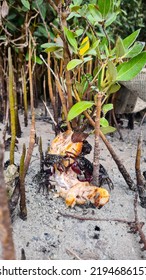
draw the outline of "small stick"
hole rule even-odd
[[[48,113],[55,126],[57,126],[57,124],[52,115],[48,107],[47,106],[45,101],[43,99],[42,101],[43,103],[46,109],[46,110]]]
[[[142,119],[140,123],[140,125],[141,127],[146,117],[146,112],[145,112]]]
[[[44,75],[43,86],[43,91],[45,103],[47,102],[46,91],[46,80]],[[45,107],[45,118],[47,115],[47,111]]]
[[[56,75],[52,69],[46,62],[42,55],[40,55],[40,57],[45,64],[50,70],[53,75],[58,82],[62,90],[63,90],[63,88],[58,77]]]
[[[58,15],[58,8],[54,2],[55,1],[49,0],[48,1],[49,3],[53,8],[56,12]]]
[[[20,215],[21,219],[25,220],[27,217],[27,211],[26,202],[25,185],[25,181],[24,164],[25,160],[26,150],[25,144],[23,144],[23,148],[21,157],[20,162],[19,181],[20,179]]]
[[[130,225],[133,223],[134,223],[134,221],[130,221],[123,219],[116,219],[100,218],[86,217],[69,214],[66,214],[59,211],[58,213],[64,217],[67,217],[80,220],[83,221],[89,221],[87,220],[96,221],[102,221],[113,222],[117,222],[124,223]]]
[[[137,181],[137,186],[140,186],[144,184],[143,181],[142,174],[141,176],[140,163],[141,157],[142,141],[142,132],[141,132],[139,137],[138,139],[137,150],[136,157],[135,166]]]
[[[137,149],[136,159],[135,164],[135,168],[137,183],[137,189],[141,203],[141,206],[145,208],[146,208],[146,183],[144,182],[143,177],[141,173],[140,164],[141,157],[142,143],[142,131],[141,133],[138,140]]]
[[[115,109],[113,108],[111,112],[113,120],[115,124],[115,125],[120,137],[120,140],[124,141],[123,136],[119,127],[119,125],[116,118],[115,113]],[[114,107],[116,96],[116,94],[113,94],[112,98],[112,102],[113,106]]]
[[[70,254],[76,258],[76,259],[81,260],[81,258],[74,252],[69,249],[66,249],[66,252]]]

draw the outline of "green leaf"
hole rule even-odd
[[[74,69],[74,68],[84,62],[82,61],[84,60],[78,59],[74,59],[70,61],[67,65],[67,70],[71,70]]]
[[[61,48],[55,51],[54,52],[55,57],[59,59],[63,59],[63,49]]]
[[[40,12],[44,20],[45,20],[47,12],[48,6],[47,8],[47,3],[44,3],[39,6]],[[44,1],[43,0],[43,2],[44,2]]]
[[[98,5],[100,13],[102,14],[103,18],[105,18],[110,11],[111,7],[111,0],[103,0],[105,1],[101,0],[98,0]]]
[[[120,89],[121,85],[119,84],[115,84],[111,85],[111,86],[109,90],[108,89],[108,94],[111,94],[116,92]]]
[[[90,56],[86,57],[84,57],[83,62],[85,63],[92,60],[93,58]]]
[[[107,45],[105,44],[104,46],[106,57],[109,57],[109,49]]]
[[[135,42],[135,44],[128,50],[128,54],[127,52],[125,57],[127,58],[131,58],[137,55],[142,52],[142,51],[144,48],[144,44],[141,42]]]
[[[76,5],[71,5],[70,7],[70,11],[73,12],[77,12],[81,7],[82,6]]]
[[[117,81],[127,81],[133,79],[142,69],[145,66],[146,62],[146,52],[143,52],[139,54],[131,59],[130,61],[126,62],[125,62],[117,67],[118,74],[117,77]]]
[[[30,4],[28,0],[21,0],[21,1],[23,5],[26,9],[30,10]]]
[[[117,14],[118,13],[112,13],[108,15],[106,19],[105,26],[106,27],[110,25],[116,20]]]
[[[80,82],[76,81],[76,88],[80,97],[82,98],[82,96],[87,89],[89,84],[89,82],[91,82],[93,78],[92,75],[88,74],[87,73],[85,77],[84,74],[81,78],[81,82],[79,83]]]
[[[33,56],[32,59],[33,61],[40,65],[44,64],[43,63],[43,61],[37,56]]]
[[[78,5],[82,4],[82,0],[73,0],[74,5]]]
[[[88,87],[88,82],[84,80],[84,81],[80,83],[78,82],[76,82],[76,88],[80,97],[82,97],[82,96]]]
[[[93,25],[93,27],[96,23],[96,21],[93,17],[89,12],[87,12],[86,17],[89,23]],[[102,19],[101,18],[101,20],[102,20]],[[97,23],[98,23],[98,22],[97,21]]]
[[[1,41],[6,40],[6,36],[4,35],[2,36],[0,36],[0,39]]]
[[[35,8],[36,10],[38,5],[40,8],[41,4],[42,6],[43,0],[36,0],[38,1],[35,0],[33,1],[32,2],[32,8],[34,9]],[[37,1],[37,5],[36,3]]]
[[[67,18],[67,20],[71,20],[69,19],[76,17],[77,18],[81,17],[78,13],[74,12],[71,12]]]
[[[115,66],[112,61],[109,60],[108,63],[108,70],[107,70],[109,75],[110,81],[115,81],[117,77],[117,70]]]
[[[77,42],[75,38],[75,34],[65,27],[64,28],[65,35],[70,45],[73,49],[75,52],[76,54],[77,52]]]
[[[111,103],[103,105],[102,110],[104,114],[104,115],[109,111],[113,109],[113,105],[114,104]]]
[[[119,37],[118,37],[115,48],[116,57],[118,57],[118,58],[123,56],[125,53],[126,52],[125,49],[123,42],[123,40]]]
[[[104,135],[105,134],[112,133],[116,131],[116,129],[115,128],[111,126],[106,126],[108,127],[101,127],[100,129]]]
[[[68,114],[68,120],[70,121],[81,114],[83,112],[92,107],[95,103],[90,101],[82,101],[78,102],[74,105],[73,105]]]
[[[134,43],[140,32],[140,29],[136,30],[138,31],[135,31],[130,35],[123,40],[124,47],[127,48],[128,48]]]
[[[77,29],[75,33],[77,37],[83,34],[84,30],[83,29],[78,29],[78,31]]]
[[[100,42],[100,40],[96,40],[91,46],[88,51],[85,52],[85,55],[91,55],[96,56],[97,54],[97,48]]]
[[[38,27],[35,31],[34,34],[36,37],[44,37],[48,39],[48,34],[45,27],[41,25],[39,26]]]
[[[109,124],[106,118],[105,120],[105,117],[102,117],[101,119],[100,117],[100,124],[102,127],[106,127],[110,125]]]
[[[94,21],[98,21],[96,22],[102,21],[102,16],[98,9],[97,10],[97,6],[92,4],[90,4],[89,3],[88,8],[91,14],[94,19]]]
[[[41,47],[44,48],[45,48],[45,52],[53,52],[61,48],[62,48],[62,46],[57,44],[58,43],[44,43],[46,44],[42,44]]]
[[[38,56],[34,56],[33,54],[32,59],[32,61],[40,65],[44,64],[43,63],[43,62]],[[27,62],[29,59],[29,55],[27,51],[25,58]]]

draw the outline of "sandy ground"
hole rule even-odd
[[[97,219],[125,219],[130,221],[134,221],[134,192],[129,189],[107,149],[102,141],[100,143],[101,150],[100,157],[100,161],[107,170],[110,177],[114,184],[114,190],[111,191],[111,195],[109,203],[99,210],[91,206],[75,206],[73,209],[67,208],[62,198],[56,198],[51,191],[47,197],[42,192],[38,193],[38,185],[34,182],[34,177],[39,169],[39,160],[38,145],[35,146],[30,166],[26,180],[26,186],[27,208],[28,216],[26,221],[21,220],[19,216],[19,206],[15,211],[13,221],[13,235],[15,244],[17,260],[21,258],[21,249],[24,248],[27,259],[33,260],[62,259],[60,260],[75,259],[84,259],[117,260],[146,259],[146,251],[141,251],[142,245],[138,243],[140,239],[138,234],[130,233],[129,226],[123,223],[107,221],[97,221],[73,219],[69,217],[64,217],[61,213],[81,216],[85,218],[90,217]],[[135,179],[135,160],[137,141],[140,131],[138,124],[136,122],[134,130],[126,130],[127,123],[126,119],[121,130],[124,138],[124,142],[120,141],[117,131],[114,135],[114,137],[108,136],[110,142],[124,164],[134,181]],[[38,137],[42,135],[44,150],[46,149],[48,141],[54,139],[54,133],[52,130],[51,125],[39,119],[36,123],[36,132]],[[22,137],[19,139],[18,150],[15,154],[15,162],[19,163],[23,142],[28,146],[30,127],[24,128],[23,117],[21,122],[23,133]],[[142,125],[143,137],[143,155],[141,161],[141,167],[142,171],[146,170],[146,123]],[[142,208],[139,203],[138,208],[138,215],[140,221],[146,222],[146,209]],[[94,138],[89,136],[88,141],[93,145]],[[146,236],[146,223],[142,228]],[[92,161],[93,152],[87,157]],[[8,158],[10,152],[6,152],[5,157]],[[2,136],[2,129],[0,132],[0,140]],[[0,123],[0,128],[3,129],[3,125]]]

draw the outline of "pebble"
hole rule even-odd
[[[39,241],[41,239],[39,237],[33,236],[32,239],[32,241]]]

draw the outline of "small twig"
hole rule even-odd
[[[119,125],[116,118],[114,110],[114,108],[111,112],[113,119],[115,125],[118,132],[120,136],[120,140],[124,141],[123,136],[120,130]]]
[[[32,20],[33,19],[37,17],[39,13],[38,11],[36,14],[29,19],[28,23],[26,23],[26,28],[29,28],[30,24]]]
[[[100,218],[86,217],[80,216],[69,214],[65,214],[59,211],[58,213],[64,217],[68,217],[73,219],[77,219],[83,221],[89,221],[87,220],[94,221],[100,221],[105,222],[103,221],[112,222],[117,222],[126,224],[130,227],[131,231],[132,232],[136,233],[138,231],[140,238],[140,242],[138,243],[143,243],[144,245],[142,249],[140,250],[146,250],[146,239],[144,234],[142,230],[142,226],[145,224],[143,222],[139,222],[137,212],[137,199],[138,195],[136,192],[134,203],[134,209],[135,217],[135,221],[130,221],[123,219],[116,219]]]
[[[20,165],[19,175],[20,187],[20,216],[24,221],[27,217],[27,211],[26,202],[25,185],[25,179],[24,166],[26,150],[25,144],[23,144],[22,155],[21,154]]]
[[[55,126],[57,126],[57,124],[52,115],[44,100],[42,98],[42,101],[49,115]]]
[[[53,2],[55,1],[49,0],[48,1],[49,3],[53,8],[56,12],[57,13],[58,13],[58,9],[55,3]]]
[[[112,101],[111,99],[113,106],[113,108],[111,112],[114,123],[119,134],[121,140],[124,141],[124,140],[123,136],[119,127],[119,125],[116,118],[114,105],[115,103],[116,94],[113,94],[112,97]]]
[[[79,42],[82,42],[83,39],[86,34],[86,33],[88,30],[90,26],[89,23],[86,25],[86,27],[80,39],[79,38]]]
[[[53,75],[58,82],[62,90],[64,90],[61,84],[59,79],[56,75],[52,69],[47,63],[41,54],[40,57],[45,64],[50,70]]]
[[[145,112],[142,119],[140,123],[140,125],[141,127],[146,117],[146,112]]]
[[[141,158],[142,142],[142,131],[141,133],[138,140],[137,149],[135,165],[135,169],[137,182],[137,189],[141,203],[141,206],[145,208],[146,208],[146,183],[144,181],[143,177],[141,173],[140,164]]]
[[[86,221],[90,220],[93,221],[101,221],[114,222],[118,222],[126,224],[132,226],[130,225],[134,223],[134,221],[130,221],[123,219],[115,219],[117,218],[113,219],[115,218],[111,219],[105,218],[100,218],[86,217],[69,214],[66,214],[59,211],[58,213],[64,217],[68,217],[73,219],[77,219],[82,221]]]
[[[69,249],[66,249],[66,252],[70,254],[74,257],[79,260],[81,260],[81,258],[74,252]]]

